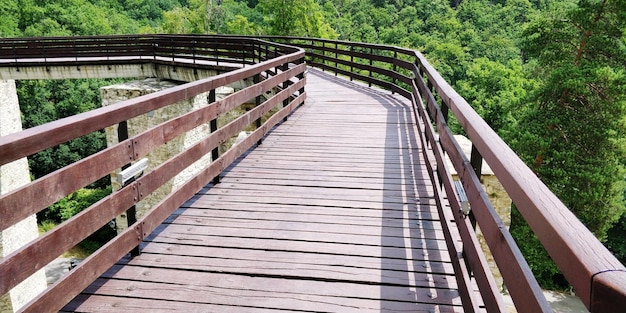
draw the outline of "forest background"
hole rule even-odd
[[[626,0],[53,0],[0,0],[0,37],[62,36],[151,33],[183,33],[306,36],[395,45],[420,50],[451,84],[523,159],[552,190],[622,262],[626,262],[626,44]],[[60,80],[56,81],[17,81],[24,128],[30,127],[100,107],[98,87],[118,82],[113,80]],[[569,286],[528,228],[517,211],[513,208],[511,230],[534,273],[544,288],[565,290]],[[106,147],[104,134],[99,132],[41,152],[29,158],[33,178],[37,178]],[[61,222],[110,192],[109,181],[105,178],[57,203],[37,216],[42,224]]]

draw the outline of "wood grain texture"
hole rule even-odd
[[[463,312],[457,282],[446,246],[430,180],[425,170],[410,106],[387,93],[382,93],[310,69],[308,76],[306,103],[266,137],[262,144],[247,152],[223,172],[220,184],[207,186],[181,206],[142,243],[142,254],[132,259],[121,260],[66,307],[65,311],[115,311],[126,310],[159,311],[263,312],[280,310],[310,312]]]

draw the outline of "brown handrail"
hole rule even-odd
[[[479,163],[480,159],[468,160],[453,137],[447,125],[447,114],[450,109],[468,135],[474,147],[490,166],[523,216],[582,301],[591,312],[620,312],[626,307],[626,269],[537,177],[471,107],[440,75],[419,52],[396,47],[320,39],[289,37],[267,38],[306,49],[309,64],[394,91],[411,100],[427,128],[424,142],[433,148],[438,162],[433,167],[443,184],[448,198],[455,195],[449,174],[443,165],[443,153],[449,156],[470,199],[472,210],[489,246],[519,312],[551,311],[517,246],[492,207],[472,165]],[[481,263],[477,255],[470,256],[478,247],[471,244],[473,229],[467,227],[455,201],[450,202],[465,245],[471,246],[464,253],[476,275],[480,275]],[[352,72],[353,68],[363,70],[374,75]],[[408,82],[407,70],[415,77]],[[437,131],[427,129],[435,123]],[[360,48],[366,52],[354,52]],[[393,71],[395,67],[405,71]]]
[[[21,309],[32,312],[58,310],[133,248],[180,205],[205,185],[304,101],[306,95],[304,91],[305,77],[304,52],[300,49],[254,39],[211,36],[152,36],[154,46],[160,46],[162,50],[150,51],[149,57],[164,57],[173,52],[175,56],[170,61],[182,67],[189,67],[190,63],[177,61],[190,57],[187,43],[193,40],[194,54],[223,62],[233,62],[235,56],[241,56],[241,63],[244,67],[222,74],[129,100],[9,135],[0,137],[0,164],[4,164],[66,141],[174,103],[240,80],[250,79],[262,73],[265,79],[209,105],[165,122],[127,140],[50,174],[10,193],[0,196],[0,230],[5,229],[133,160],[137,160],[155,148],[198,126],[216,119],[220,115],[271,90],[280,90],[274,96],[207,136],[195,145],[189,148],[40,237],[0,260],[0,295],[5,293],[49,262],[88,236],[165,183],[171,178],[204,155],[210,153],[228,138],[233,136],[280,104],[287,104],[252,133],[248,138],[212,162],[200,173],[171,194],[136,223],[99,250],[67,275]],[[114,59],[106,56],[106,38],[96,37],[76,38],[80,44],[73,44],[71,39],[46,40],[46,57],[19,63],[24,59],[16,59],[20,66],[44,66],[51,67],[72,64],[76,60],[64,60],[71,52],[68,47],[90,46],[95,41],[100,49],[96,57],[109,62]],[[138,48],[127,47],[135,59],[143,59],[146,43],[137,39]],[[28,45],[30,39],[13,39],[8,41]],[[32,39],[33,45],[40,45],[41,39]],[[218,55],[208,55],[217,46]],[[287,88],[283,83],[287,81],[293,81]],[[255,60],[265,60],[249,66]],[[210,47],[202,53],[201,47]],[[118,45],[115,37],[111,44]],[[163,48],[167,42],[171,48]]]

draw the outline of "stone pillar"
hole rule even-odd
[[[130,138],[144,131],[170,119],[204,106],[208,104],[208,93],[204,93],[187,100],[179,102],[132,119],[128,121],[128,130]],[[101,88],[102,104],[104,106],[176,86],[176,82],[150,78],[143,80],[130,82]],[[206,123],[156,149],[146,156],[149,160],[148,171],[159,165],[163,162],[195,144],[210,133],[210,124]],[[209,153],[164,185],[138,203],[136,207],[138,218],[145,214],[150,208],[198,172],[212,160]],[[106,129],[108,147],[118,143],[118,126],[114,125]],[[117,218],[118,232],[127,228],[126,215]],[[112,179],[113,191],[121,187],[115,180],[115,173],[112,173]]]
[[[22,130],[19,106],[14,80],[0,81],[0,137]],[[8,295],[3,295],[0,299],[0,312],[13,311],[18,309],[27,303],[47,287],[45,271],[42,269],[11,290]],[[38,231],[35,214],[0,233],[1,242],[0,251],[3,257],[18,249],[32,240],[38,238]],[[27,159],[23,158],[0,167],[0,194],[5,194],[30,182],[30,174]]]

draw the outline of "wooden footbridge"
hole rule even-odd
[[[154,149],[202,124],[211,123],[211,131],[201,141],[151,170],[73,218],[0,260],[0,294],[5,294],[23,280],[121,214],[203,156],[210,153],[213,161],[156,205],[150,211],[21,309],[26,312],[65,311],[98,312],[144,311],[149,312],[507,312],[476,237],[475,224],[479,226],[503,276],[507,288],[519,312],[552,312],[509,232],[495,212],[477,176],[484,158],[590,312],[626,312],[626,270],[540,181],[454,90],[440,77],[419,52],[395,47],[306,38],[259,38],[157,35],[153,36],[0,39],[0,79],[27,79],[31,74],[50,78],[82,77],[95,72],[101,77],[129,76],[177,79],[186,75],[189,83],[19,132],[0,138],[0,164],[5,164],[59,144],[208,91],[210,105],[172,119],[0,197],[0,231],[7,228],[77,190],[139,159]],[[446,125],[450,113],[457,119],[474,145],[470,159],[466,157]],[[251,100],[257,106],[219,128],[216,118]],[[218,146],[251,125],[255,129],[246,139],[219,155]],[[221,100],[215,100],[215,88],[242,81],[248,86]],[[446,155],[459,175],[455,183],[445,162]]]

